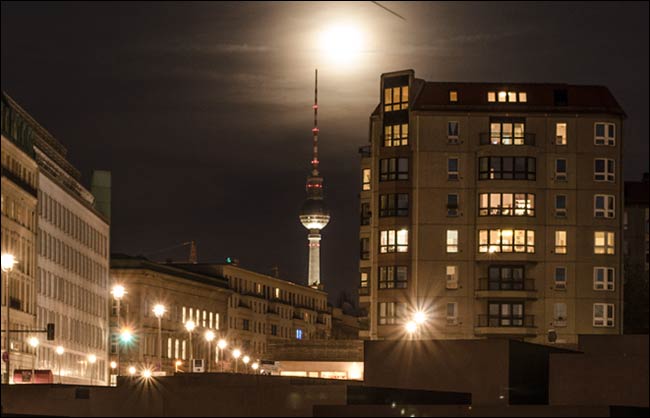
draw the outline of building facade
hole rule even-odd
[[[168,373],[178,370],[188,371],[190,357],[207,359],[210,352],[212,361],[216,359],[204,338],[205,332],[211,330],[217,339],[225,335],[228,311],[228,301],[232,293],[228,288],[227,281],[217,277],[193,272],[172,265],[153,262],[140,257],[131,257],[114,254],[111,261],[111,284],[124,286],[125,293],[120,303],[118,317],[118,305],[114,297],[111,302],[111,360],[117,363],[120,375],[127,375],[130,367],[135,367],[138,373],[145,368],[156,369],[161,355],[161,370]],[[152,309],[159,304],[166,308],[160,322],[162,353],[158,346],[159,322]],[[192,343],[190,343],[190,334],[184,325],[191,320],[197,326],[192,332]],[[118,338],[125,329],[133,338]],[[214,351],[216,341],[211,344]]]
[[[625,114],[606,87],[553,84],[425,82],[408,70],[381,75],[380,103],[370,118],[370,144],[361,148],[361,218],[360,305],[368,313],[359,336],[372,339],[405,338],[404,324],[417,312],[423,312],[426,320],[417,327],[416,337],[452,339],[504,336],[540,343],[577,344],[577,334],[619,334],[622,329],[622,124]]]
[[[624,244],[625,290],[624,294],[625,304],[625,333],[648,333],[648,288],[650,259],[649,252],[649,184],[649,173],[644,173],[642,180],[634,182],[625,182]]]
[[[10,273],[2,272],[2,353],[7,352],[6,332],[8,315],[10,323],[9,329],[23,331],[36,329],[36,278],[37,198],[38,172],[33,150],[34,132],[21,107],[3,92],[1,104],[1,159],[2,165],[1,188],[1,249],[3,254],[8,253],[15,257],[16,263]],[[13,380],[13,369],[31,369],[36,351],[26,343],[31,334],[24,332],[10,333],[10,376]],[[7,362],[2,360],[2,382],[6,383],[7,373]]]

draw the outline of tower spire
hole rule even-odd
[[[313,155],[311,163],[312,165],[312,175],[317,176],[319,175],[318,167],[319,163],[318,154],[318,135],[319,131],[318,124],[318,71],[319,70],[315,69],[315,87],[314,94],[315,94],[313,107],[314,115],[314,126],[312,130],[313,136]]]

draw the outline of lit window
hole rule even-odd
[[[615,164],[613,159],[594,159],[594,181],[602,181],[615,182]]]
[[[380,253],[408,252],[408,229],[403,229],[401,230],[386,230],[380,232]]]
[[[279,288],[275,288],[275,298],[278,299],[280,298],[280,290]]]
[[[556,127],[555,144],[558,145],[566,145],[567,143],[567,124],[565,123],[556,123]]]
[[[566,181],[567,179],[567,160],[562,158],[563,159],[556,159],[555,162],[555,180],[558,181]]]
[[[479,216],[535,216],[535,195],[528,193],[481,193],[479,196]]]
[[[522,119],[511,119],[507,121],[490,121],[490,127],[489,144],[496,145],[534,145],[532,137],[526,137],[525,132],[525,124]],[[481,136],[480,141],[481,145],[488,145],[488,140],[486,136]]]
[[[612,195],[594,195],[594,217],[599,218],[615,218],[615,197]]]
[[[367,289],[369,286],[369,274],[366,272],[361,272],[360,277],[360,288],[363,289]]]
[[[555,231],[555,253],[558,254],[566,254],[567,252],[567,235],[566,231],[562,230],[557,230],[559,231]]]
[[[567,272],[566,267],[560,266],[562,267],[556,267],[555,270],[554,278],[555,288],[557,290],[564,290],[566,289],[567,277]]]
[[[489,229],[479,230],[479,253],[486,253],[511,252],[518,252],[535,253],[535,230]]]
[[[459,159],[457,158],[448,158],[448,180],[459,180]]]
[[[566,217],[567,215],[567,199],[566,195],[556,195],[555,198],[555,216],[558,217]]]
[[[371,169],[367,168],[362,170],[362,190],[367,191],[367,190],[371,190]]]
[[[400,86],[402,87],[384,88],[384,111],[387,112],[408,109],[408,98],[409,90],[408,86]]]
[[[451,303],[447,303],[447,325],[457,325],[458,321],[458,312],[457,303],[455,302],[449,302]]]
[[[446,248],[447,253],[457,253],[458,251],[458,230],[447,230],[447,234],[446,243],[447,243]]]
[[[453,265],[450,265],[446,266],[446,288],[449,289],[457,289],[458,287],[458,266]]]
[[[615,269],[610,267],[594,267],[593,272],[593,286],[594,290],[598,290],[615,291]]]
[[[508,92],[508,102],[517,102],[517,93],[515,92]]]
[[[614,304],[596,303],[593,306],[593,327],[614,327]]]
[[[554,326],[559,327],[563,327],[567,325],[567,307],[566,303],[562,302],[554,303]]]
[[[449,92],[449,101],[452,102],[457,102],[458,100],[458,92],[453,90]]]
[[[302,329],[298,329],[300,328],[296,329],[296,339],[301,340],[302,340],[303,334],[303,333]]]
[[[405,266],[383,266],[379,268],[379,289],[391,289],[400,288],[402,289],[407,288],[408,272],[408,268]]]
[[[459,122],[457,121],[448,121],[447,126],[447,132],[448,142],[451,143],[457,143],[459,138]]]
[[[527,102],[527,93],[525,92],[519,92],[519,102],[523,103]]]
[[[507,92],[503,91],[500,91],[498,94],[498,101],[501,102],[506,102],[507,100]]]
[[[615,253],[615,237],[614,232],[596,231],[594,233],[594,254],[608,254],[610,255]]]
[[[602,145],[615,146],[615,124],[611,123],[597,122],[595,125],[595,132],[594,141],[595,145]]]
[[[395,125],[389,125],[384,127],[384,147],[390,147],[408,145],[408,124],[397,124]]]
[[[488,92],[487,94],[488,102],[495,102],[496,100],[496,93],[494,92]]]

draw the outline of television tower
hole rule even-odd
[[[320,175],[318,167],[319,166],[318,151],[318,136],[319,130],[317,122],[318,109],[317,94],[317,68],[315,71],[315,98],[313,107],[314,113],[314,126],[312,130],[313,138],[313,156],[311,162],[312,168],[311,175],[307,177],[306,185],[307,197],[301,209],[299,218],[303,226],[309,230],[308,238],[309,254],[309,262],[308,285],[314,288],[322,288],[320,280],[320,244],[321,236],[320,232],[328,223],[330,219],[329,211],[326,206],[323,199],[323,179]]]

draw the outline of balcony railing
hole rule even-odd
[[[487,132],[479,134],[480,145],[503,145],[507,146],[512,145],[524,145],[535,146],[535,134],[531,133],[524,133],[523,136],[506,137],[500,136],[492,138],[491,133]]]
[[[535,328],[535,319],[534,315],[514,316],[508,317],[493,315],[479,315],[476,327],[501,328]]]
[[[27,182],[3,165],[2,166],[1,171],[1,175],[7,178],[24,190],[33,196],[37,198],[37,192],[35,188]]]
[[[484,291],[535,291],[535,279],[527,279],[516,281],[502,281],[486,278],[479,278],[479,286],[477,290]]]

